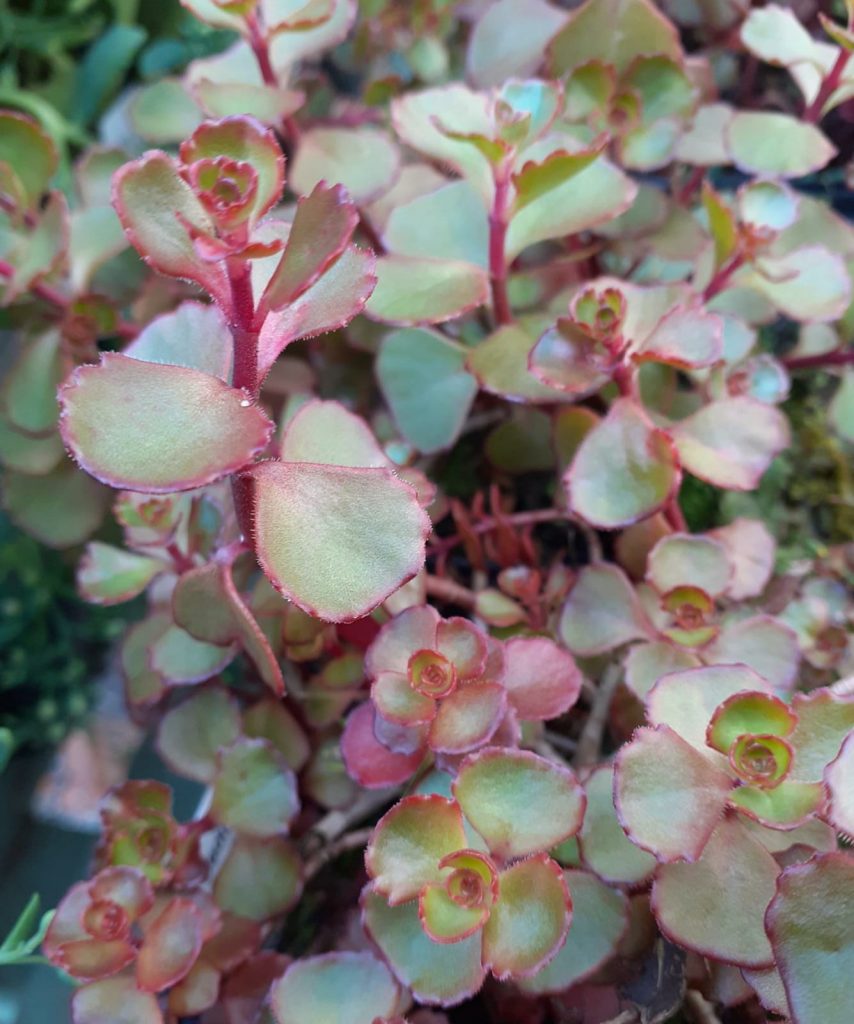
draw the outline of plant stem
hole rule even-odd
[[[470,610],[474,608],[476,603],[476,596],[473,591],[447,578],[428,574],[425,579],[426,594]]]
[[[345,833],[334,841],[323,847],[305,863],[303,874],[303,884],[307,883],[326,865],[343,853],[353,849],[365,848],[373,832],[373,825],[351,832]]]
[[[687,532],[687,524],[683,513],[678,503],[678,499],[674,495],[664,508],[664,514],[669,524],[678,532]]]
[[[831,69],[822,82],[814,101],[804,110],[803,119],[809,123],[816,123],[821,120],[823,109],[827,101],[839,86],[842,76],[847,65],[850,54],[847,50],[841,49]]]
[[[252,12],[245,18],[249,31],[249,41],[265,84],[278,90],[280,86],[277,73],[274,68],[270,57],[268,41],[260,24],[256,13]],[[299,126],[292,115],[283,115],[282,120],[282,133],[291,147],[298,142],[300,134]]]
[[[558,509],[550,508],[516,513],[501,517],[501,523],[516,526],[522,526],[564,520],[574,523],[574,518],[570,513]],[[462,535],[457,533],[450,536],[441,538],[430,544],[428,554],[437,555],[450,550],[462,541]],[[486,533],[496,529],[500,521],[494,517],[485,517],[469,527],[476,534]]]
[[[683,185],[674,196],[675,201],[682,206],[688,206],[704,180],[707,168],[701,166],[693,167],[693,169]]]
[[[506,325],[512,322],[512,314],[507,289],[507,267],[505,257],[505,243],[507,228],[507,207],[509,195],[509,167],[498,170],[496,178],[493,205],[489,218],[489,267],[494,317],[498,325]]]
[[[29,292],[61,311],[65,312],[70,305],[72,300],[57,289],[42,282],[37,282],[29,287]],[[139,332],[139,328],[135,325],[120,318],[116,325],[115,333],[122,338],[129,339],[135,338]],[[14,277],[15,269],[11,264],[4,260],[0,260],[0,276],[10,278]]]
[[[591,709],[579,740],[573,761],[573,765],[580,768],[589,766],[600,760],[602,741],[613,697],[622,678],[622,670],[620,664],[611,664],[605,670],[597,688]]]
[[[741,253],[736,253],[729,261],[723,264],[713,276],[702,293],[704,301],[709,301],[726,288],[732,275],[745,263],[745,255]]]
[[[838,350],[827,353],[821,353],[809,356],[784,358],[782,361],[784,366],[791,371],[806,369],[849,365],[854,364],[854,349]]]

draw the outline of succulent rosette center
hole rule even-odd
[[[425,696],[438,699],[448,696],[454,691],[457,685],[457,672],[452,662],[438,651],[423,649],[414,653],[409,660],[407,670],[409,682],[413,689]]]
[[[733,742],[729,752],[729,762],[735,773],[744,783],[770,789],[779,785],[788,774],[792,759],[792,748],[787,742],[779,737],[768,734],[754,735],[747,734],[739,737]]]
[[[108,941],[126,938],[130,929],[130,919],[125,909],[117,903],[107,899],[93,901],[86,909],[83,916],[83,925],[85,929],[93,938]]]
[[[258,188],[258,176],[256,170],[247,162],[223,156],[202,158],[190,164],[187,170],[188,179],[206,210],[214,220],[218,227],[229,230],[244,222],[251,215]]]
[[[661,599],[661,608],[669,617],[669,621],[662,631],[669,640],[684,646],[695,647],[707,644],[717,635],[718,629],[714,621],[715,606],[714,601],[706,592],[697,587],[689,586],[678,586],[664,594]]]
[[[466,849],[446,856],[439,864],[440,869],[447,871],[444,883],[445,889],[450,899],[459,906],[469,908],[490,908],[497,897],[498,891],[498,873],[492,861],[485,855],[473,850]]]

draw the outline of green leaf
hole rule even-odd
[[[751,272],[737,279],[759,292],[770,301],[782,312],[798,321],[823,321],[834,320],[841,316],[848,306],[851,296],[851,280],[842,257],[822,245],[808,245],[781,256],[765,256],[758,260]]]
[[[366,305],[366,312],[371,318],[384,323],[407,325],[439,323],[455,318],[485,303],[488,295],[488,277],[483,269],[470,263],[447,260],[443,261],[393,255],[378,259],[376,267],[377,285]]]
[[[441,702],[430,726],[428,740],[431,750],[448,754],[462,754],[480,747],[492,737],[504,719],[507,709],[507,696],[503,686],[496,682],[474,682],[459,687],[448,697]]]
[[[387,250],[395,255],[470,263],[483,268],[487,268],[489,231],[487,211],[473,186],[464,180],[450,183],[409,199],[393,208],[386,223],[382,237]]]
[[[3,384],[2,395],[5,416],[13,428],[33,437],[45,436],[55,429],[58,418],[56,391],[63,375],[60,331],[50,330],[31,340],[24,342],[20,353],[8,373]]]
[[[824,1024],[845,1024],[850,1011],[850,979],[854,964],[854,936],[851,925],[854,908],[854,864],[849,855],[841,852],[817,856],[806,863],[788,866],[778,880],[777,891],[768,909],[766,920],[776,962],[782,976],[793,1024],[811,1024],[820,1020]]]
[[[498,979],[523,978],[535,973],[552,959],[563,944],[569,928],[572,914],[572,903],[563,872],[556,862],[544,854],[516,863],[500,873],[498,898],[490,914],[483,931],[483,961]]]
[[[224,668],[234,657],[234,648],[199,641],[177,625],[170,625],[151,645],[149,653],[151,669],[167,681],[174,684],[184,684],[200,682],[209,679]]]
[[[258,555],[264,571],[277,589],[308,613],[333,621],[349,621],[363,616],[419,571],[424,561],[424,543],[430,525],[411,488],[386,469],[311,464],[267,462],[252,467],[257,499],[255,532]]]
[[[713,598],[722,595],[727,589],[732,573],[725,549],[719,542],[704,536],[694,536],[687,534],[672,534],[661,539],[649,553],[646,578],[658,592],[663,594],[688,583],[699,588]]]
[[[3,500],[5,509],[12,520],[49,547],[67,548],[85,541],[99,526],[105,514],[110,492],[91,477],[77,469],[71,461],[64,459],[57,467],[44,475],[36,476],[7,472],[4,476]]]
[[[678,488],[681,476],[673,445],[666,433],[654,426],[640,406],[630,399],[621,398],[614,403],[605,419],[586,435],[564,478],[571,510],[593,525],[607,530],[629,525],[653,514],[669,500]]]
[[[214,901],[221,909],[255,921],[264,921],[287,912],[298,900],[302,890],[301,863],[294,847],[287,840],[277,837],[256,839],[241,834],[234,841],[216,873],[213,890]]]
[[[633,640],[649,637],[651,629],[633,588],[624,573],[615,565],[604,563],[582,567],[563,607],[559,625],[561,639],[574,653],[584,656],[600,654]]]
[[[58,431],[38,437],[32,437],[14,428],[5,417],[0,416],[0,462],[6,468],[23,474],[38,476],[48,473],[56,467],[65,454],[64,447]]]
[[[854,697],[838,696],[826,689],[817,689],[808,694],[795,694],[792,701],[792,709],[799,721],[788,739],[795,752],[795,761],[791,775],[791,779],[809,782],[819,781],[827,765],[836,758],[846,737],[854,727]]]
[[[201,371],[229,383],[232,370],[233,341],[222,311],[215,305],[186,301],[170,312],[155,317],[123,351],[125,355],[144,362],[175,365]]]
[[[488,748],[469,756],[461,765],[453,787],[454,794],[467,819],[486,842],[491,852],[502,858],[521,857],[549,849],[580,830],[586,799],[573,773],[567,768],[528,752]]]
[[[572,920],[566,941],[552,961],[530,978],[522,981],[520,986],[524,991],[537,995],[563,992],[594,974],[615,955],[619,943],[629,926],[629,906],[627,897],[620,891],[604,884],[585,871],[571,870],[564,873],[572,900]]]
[[[716,486],[734,490],[753,490],[774,457],[789,444],[789,428],[785,416],[776,408],[748,397],[733,397],[710,403],[672,428],[671,435],[683,464],[691,473]]]
[[[271,837],[285,832],[300,808],[295,777],[278,752],[266,740],[242,738],[219,753],[217,771],[214,779],[210,813],[215,821],[245,835],[257,838]]]
[[[132,974],[124,974],[90,983],[77,990],[72,999],[72,1013],[75,1024],[161,1024],[163,1018],[155,995],[138,990],[136,980]]]
[[[160,755],[173,771],[185,777],[209,784],[215,778],[218,751],[233,744],[241,735],[239,708],[236,701],[221,686],[197,690],[181,703],[169,709],[159,723],[157,734],[157,748]]]
[[[836,153],[836,149],[817,126],[783,113],[762,111],[738,111],[726,128],[726,138],[732,161],[741,170],[749,174],[788,177],[799,177],[815,172],[826,166]]]
[[[462,849],[467,845],[460,808],[455,802],[436,795],[416,795],[406,797],[393,807],[378,823],[366,850],[365,865],[376,892],[381,893],[393,904],[399,904],[415,898],[425,886],[443,879],[439,863],[445,856]]]
[[[850,836],[854,835],[854,787],[850,784],[854,774],[854,733],[851,733],[843,744],[837,757],[827,765],[823,777],[829,800],[827,814],[829,820],[837,830]]]
[[[476,376],[481,387],[487,391],[513,401],[549,403],[566,401],[564,393],[544,384],[530,372],[528,363],[535,340],[523,325],[511,324],[500,327],[476,346],[468,355],[467,367]]]
[[[241,468],[266,446],[274,427],[265,414],[240,391],[227,386],[217,378],[189,368],[144,362],[120,354],[104,353],[99,366],[80,366],[61,390],[61,432],[83,468],[102,481],[113,486],[160,494],[199,487]]]
[[[75,76],[75,90],[71,108],[72,118],[86,127],[93,122],[118,90],[134,61],[148,34],[145,29],[137,25],[115,23],[111,25],[88,47]]]
[[[133,96],[128,106],[128,114],[132,127],[141,138],[156,145],[172,145],[189,137],[202,123],[203,112],[188,92],[182,80],[175,78],[162,78],[157,81],[143,86]],[[226,113],[212,110],[213,114]]]
[[[582,863],[604,881],[616,885],[638,885],[647,881],[656,869],[657,861],[653,855],[637,846],[628,839],[619,822],[613,802],[614,780],[613,765],[603,765],[592,771],[585,781],[584,788],[587,799],[587,808],[578,841]]]
[[[396,181],[400,168],[400,155],[398,149],[385,133],[369,126],[354,128],[315,128],[302,133],[296,155],[290,167],[289,185],[297,194],[306,195],[321,181],[342,184],[356,204],[365,204],[382,195]]]
[[[470,79],[479,88],[501,85],[510,78],[534,73],[542,62],[542,56],[548,42],[567,19],[566,13],[543,0],[499,0],[483,10],[471,33],[467,54],[467,68]]]
[[[55,145],[49,135],[31,118],[10,110],[0,111],[0,162],[7,164],[13,169],[23,190],[29,208],[35,210],[58,166],[58,154]]]
[[[821,809],[823,798],[822,786],[818,783],[805,783],[786,779],[772,789],[761,789],[756,786],[744,785],[733,791],[730,802],[749,817],[771,828],[794,828],[806,823]]]
[[[411,328],[391,332],[382,341],[376,366],[377,377],[384,396],[404,437],[422,452],[430,453],[450,447],[456,439],[465,421],[477,389],[477,382],[465,369],[466,349],[436,332],[424,329]]]
[[[531,203],[541,199],[556,189],[564,185],[592,164],[604,149],[606,140],[603,138],[590,147],[572,152],[558,149],[552,152],[541,161],[526,161],[519,170],[512,175],[512,181],[516,191],[515,199],[513,204],[514,216]]]
[[[335,952],[294,961],[270,990],[270,1002],[276,1024],[373,1024],[374,1020],[394,1017],[400,993],[398,987],[387,967],[367,952]]]
[[[707,741],[710,746],[726,755],[735,741],[741,736],[748,734],[758,734],[785,737],[791,733],[797,721],[796,717],[787,705],[778,698],[765,693],[747,691],[730,696],[716,708],[707,728]]]
[[[651,689],[662,677],[671,673],[700,666],[700,659],[686,650],[666,641],[654,641],[633,646],[629,651],[624,662],[626,685],[640,701],[645,701]]]
[[[652,908],[661,928],[670,939],[695,952],[744,967],[761,968],[773,964],[773,955],[764,926],[764,915],[775,890],[775,883],[780,870],[772,855],[735,819],[723,819],[707,843],[701,858],[694,863],[665,864],[660,869],[652,888]]]
[[[51,911],[40,914],[41,901],[39,894],[33,894],[0,945],[0,966],[16,963],[34,954],[40,948],[55,912]]]
[[[721,818],[730,791],[734,784],[728,773],[689,744],[668,726],[660,725],[654,728],[642,728],[635,731],[632,741],[621,748],[616,758],[614,798],[621,825],[633,842],[665,862],[682,859],[697,860]]]
[[[88,546],[78,565],[77,578],[81,593],[88,601],[103,605],[110,605],[124,602],[142,593],[153,579],[167,568],[164,562],[160,559],[128,551],[98,542],[92,542]]]

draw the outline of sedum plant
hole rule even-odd
[[[147,612],[122,638],[119,653],[129,713],[150,731],[165,765],[204,788],[196,816],[176,821],[168,786],[133,780],[106,794],[92,872],[62,899],[43,938],[44,956],[74,980],[74,1024],[453,1024],[462,1020],[646,1024],[668,1020],[848,1024],[854,948],[854,740],[850,504],[853,228],[817,193],[841,180],[852,27],[848,9],[803,22],[788,8],[587,0],[569,10],[553,2],[186,0],[185,7],[224,46],[157,81],[133,82],[100,123],[104,143],[77,155],[74,183],[56,176],[58,150],[46,127],[14,109],[0,115],[0,271],[4,320],[13,330],[0,407],[3,500],[11,518],[45,544],[72,550],[80,593],[98,606],[143,599]]]

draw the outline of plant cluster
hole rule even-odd
[[[121,98],[101,123],[105,141],[77,158],[72,185],[56,187],[57,148],[43,124],[13,109],[0,114],[0,275],[17,347],[0,393],[0,455],[7,512],[47,545],[88,543],[76,569],[81,594],[107,607],[145,595],[147,612],[122,639],[120,656],[130,714],[151,729],[165,764],[206,789],[196,818],[177,822],[167,786],[131,781],[106,795],[92,875],[63,898],[44,936],[44,956],[79,983],[72,1002],[75,1023],[442,1024],[465,1019],[538,1023],[788,1020],[795,1024],[849,1024],[854,953],[854,662],[849,477],[843,467],[852,450],[854,229],[803,182],[833,180],[834,128],[854,93],[854,8],[806,26],[784,6],[652,4],[649,0],[586,0],[569,11],[546,0],[506,0],[470,5],[438,0],[183,0],[194,16],[228,40],[226,48]],[[789,408],[835,453],[840,513],[790,554],[792,521],[763,511],[761,486],[790,458]],[[791,381],[816,380],[822,403],[801,411]],[[685,515],[694,496],[707,494],[710,513]],[[334,872],[356,850],[352,884]]]

